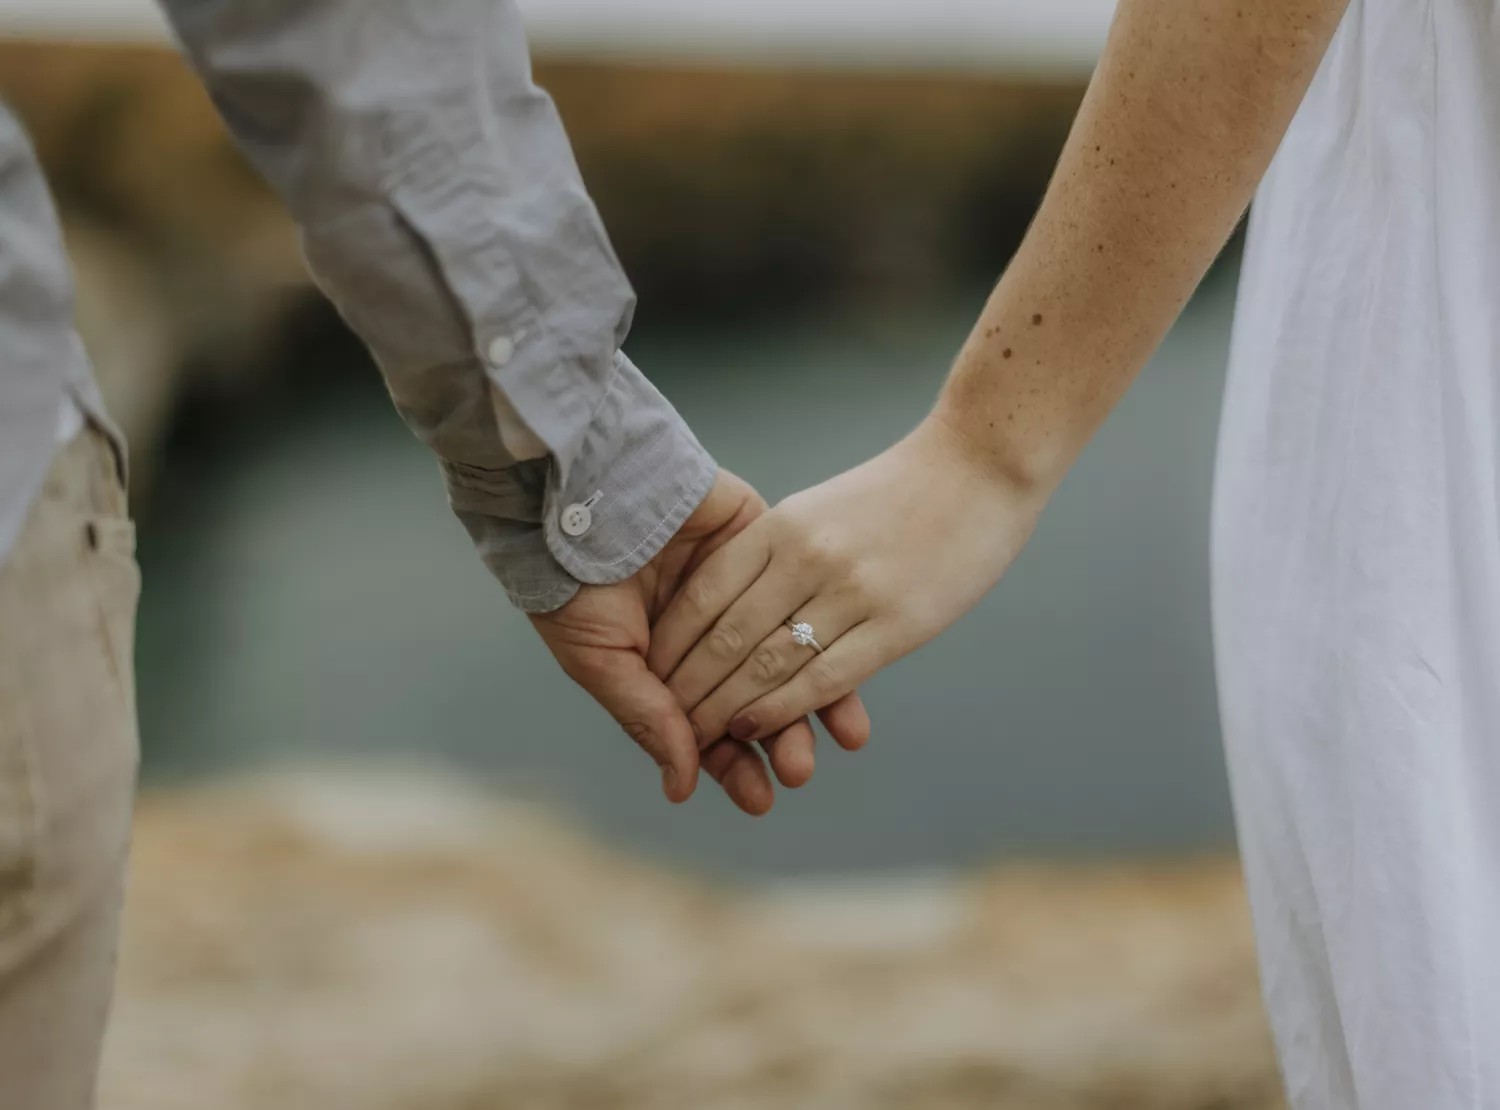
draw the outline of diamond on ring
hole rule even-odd
[[[813,627],[809,623],[803,622],[789,623],[793,641],[801,646],[814,648],[818,653],[823,650],[821,646],[816,639]]]

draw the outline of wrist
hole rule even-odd
[[[996,426],[999,422],[984,417],[985,410],[951,395],[952,390],[946,390],[923,424],[926,433],[944,441],[961,466],[986,486],[1011,499],[1044,503],[1059,483],[1077,454],[1045,441],[1039,445],[1022,436],[1002,430]]]

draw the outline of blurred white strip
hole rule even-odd
[[[1091,66],[1102,44],[1115,0],[754,0],[519,0],[536,46],[548,50],[587,54],[739,61],[814,62],[860,65],[955,65],[967,67],[1039,70],[1084,70]],[[0,33],[41,37],[159,40],[166,36],[164,24],[153,0],[0,0]]]
[[[0,0],[0,31],[8,37],[160,41],[167,37],[165,22],[153,0]]]

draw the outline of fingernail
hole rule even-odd
[[[756,723],[752,717],[746,716],[736,717],[730,724],[728,730],[731,737],[739,741],[747,741],[756,733],[757,729]]]
[[[662,772],[663,788],[669,797],[675,795],[676,790],[679,779],[678,773],[674,767],[668,766],[663,768]]]

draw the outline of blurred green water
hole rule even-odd
[[[738,816],[709,784],[687,808],[671,809],[659,798],[655,768],[565,679],[480,567],[444,503],[434,465],[398,422],[374,376],[322,396],[293,419],[274,421],[189,465],[175,461],[141,540],[147,587],[140,624],[141,713],[148,779],[159,781],[274,763],[392,758],[451,764],[572,812],[618,843],[709,870],[777,874],[958,865],[1016,856],[1109,857],[1227,848],[1232,833],[1215,712],[1208,612],[1207,521],[1213,447],[1231,311],[1232,279],[1221,276],[1200,294],[1124,404],[1065,483],[1032,544],[993,596],[941,640],[877,678],[865,692],[876,726],[873,746],[854,757],[825,746],[817,779],[760,823]],[[752,480],[773,500],[874,454],[922,417],[983,295],[936,310],[896,310],[810,324],[640,337],[630,348],[724,464]]]

